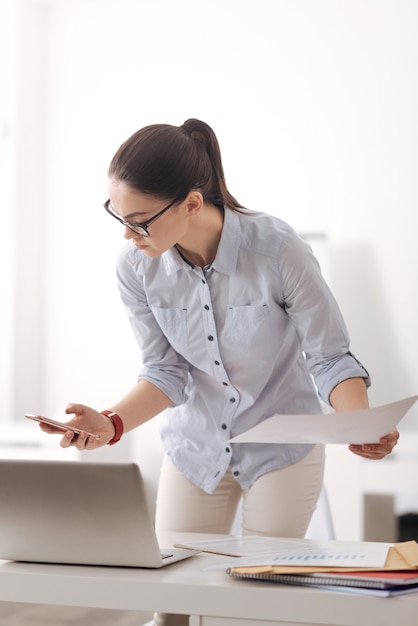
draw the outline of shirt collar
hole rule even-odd
[[[224,214],[224,222],[220,240],[216,256],[212,266],[214,270],[229,275],[234,273],[236,269],[241,241],[241,233],[240,214],[231,209],[225,209]]]
[[[238,213],[230,209],[225,209],[224,214],[224,221],[220,240],[216,256],[212,264],[213,270],[229,275],[234,273],[236,269],[241,239],[241,232],[240,217]],[[192,270],[194,268],[183,260],[177,249],[174,247],[165,252],[161,257],[168,276],[182,269]]]

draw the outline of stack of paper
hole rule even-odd
[[[243,565],[227,568],[227,572],[231,577],[252,580],[265,580],[278,583],[319,587],[328,589],[388,597],[389,596],[418,591],[418,545],[414,540],[395,544],[389,548],[386,560],[383,567],[337,567],[304,565],[302,560],[300,565]]]
[[[306,585],[335,590],[382,596],[387,596],[414,591],[418,591],[418,545],[414,540],[392,544],[373,542],[279,538],[256,536],[232,536],[174,545],[178,547],[193,549],[224,556],[226,560],[213,564],[210,568],[223,569],[233,578],[258,580],[297,585]]]

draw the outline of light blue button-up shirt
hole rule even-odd
[[[261,213],[237,213],[227,208],[220,242],[215,259],[210,268],[193,267],[173,248],[155,258],[147,257],[130,242],[124,247],[119,258],[117,273],[121,295],[142,354],[143,364],[137,380],[146,379],[155,385],[171,399],[173,406],[163,413],[161,432],[164,449],[176,467],[193,482],[209,493],[213,491],[229,466],[243,489],[265,472],[284,467],[301,459],[311,450],[312,445],[230,444],[229,439],[247,430],[273,414],[317,413],[321,411],[318,395],[327,402],[331,391],[340,381],[353,377],[363,377],[369,385],[368,373],[349,351],[349,337],[339,308],[321,274],[319,265],[310,248],[289,225],[277,218]]]

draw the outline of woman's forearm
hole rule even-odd
[[[337,412],[354,410],[368,408],[369,404],[366,384],[363,378],[351,378],[343,381],[334,387],[330,395],[330,401],[331,405]]]
[[[330,394],[330,403],[337,412],[369,408],[369,404],[367,390],[364,379],[360,378],[352,378],[344,381],[337,385]],[[378,443],[350,444],[348,449],[355,454],[361,457],[372,460],[379,460],[391,453],[399,438],[399,432],[396,428],[391,432],[381,437]]]
[[[164,410],[172,405],[171,400],[156,386],[146,380],[140,380],[121,400],[111,407],[105,407],[115,412],[122,418],[125,433],[146,422],[160,413]]]

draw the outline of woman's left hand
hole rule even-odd
[[[396,429],[390,433],[381,438],[378,444],[365,444],[361,445],[353,444],[349,444],[349,450],[355,454],[362,457],[373,460],[380,460],[392,452],[393,448],[397,445],[399,437],[399,431]]]

